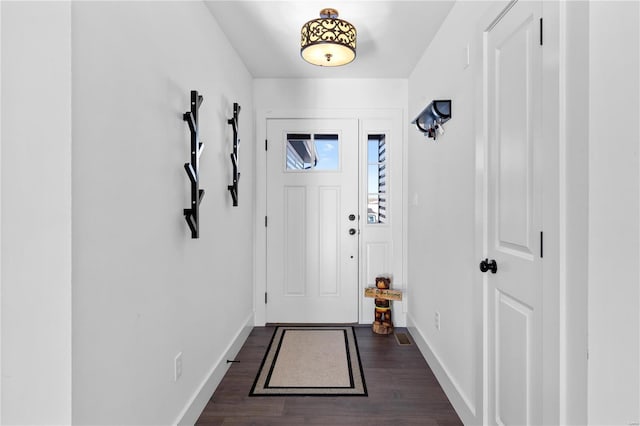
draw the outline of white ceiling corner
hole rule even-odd
[[[244,62],[254,78],[407,78],[437,32],[453,5],[454,0],[433,1],[419,0],[408,1],[378,0],[325,1],[213,0],[204,1],[225,34]],[[319,16],[319,10],[330,6],[338,10],[341,18],[353,24],[357,30],[357,55],[355,60],[347,65],[333,68],[312,66],[300,58],[300,29],[305,22]]]

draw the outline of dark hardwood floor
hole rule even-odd
[[[255,327],[235,360],[241,361],[232,365],[198,420],[198,425],[301,425],[305,424],[320,425],[458,425],[462,424],[426,362],[406,330],[397,328],[396,333],[406,333],[411,341],[411,345],[399,345],[393,335],[375,335],[369,327],[356,327],[356,334],[368,392],[368,397],[351,396],[347,397],[274,397],[248,397],[249,393],[275,327]]]

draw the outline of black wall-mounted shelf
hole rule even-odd
[[[194,89],[191,93],[191,109],[183,114],[183,120],[187,122],[190,132],[190,143],[191,149],[190,162],[184,164],[184,168],[191,183],[191,207],[183,210],[186,221],[191,231],[192,238],[199,238],[199,206],[204,196],[205,190],[199,188],[199,158],[204,147],[203,143],[199,139],[199,116],[198,111],[203,101],[203,96],[199,95]]]
[[[438,134],[443,134],[444,132],[443,124],[451,119],[451,100],[434,100],[426,106],[423,110],[412,122],[424,135],[435,140]]]
[[[232,126],[233,132],[233,151],[230,155],[233,170],[232,181],[233,183],[227,187],[232,197],[233,206],[238,206],[238,183],[240,178],[240,174],[238,170],[238,147],[240,142],[238,136],[238,118],[241,108],[238,103],[233,103],[233,117],[228,120],[228,124]]]

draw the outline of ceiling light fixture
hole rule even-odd
[[[322,66],[339,66],[347,64],[354,60],[356,53],[356,30],[354,26],[348,22],[338,18],[338,11],[331,8],[327,8],[320,11],[320,18],[311,20],[304,24],[301,29],[301,55],[304,60],[312,64]]]

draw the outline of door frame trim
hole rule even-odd
[[[264,303],[266,290],[266,228],[264,224],[264,218],[266,214],[266,159],[265,141],[267,137],[267,119],[355,119],[360,120],[373,119],[391,119],[400,123],[404,123],[406,118],[403,110],[398,108],[378,109],[266,109],[256,109],[255,133],[256,137],[255,150],[255,194],[254,227],[254,314],[255,326],[264,326],[266,322],[266,304]],[[406,167],[402,167],[402,243],[402,253],[406,254],[407,242],[406,231],[407,215],[406,202],[406,188],[407,174]],[[407,156],[405,126],[400,125],[400,137],[402,141],[402,165],[406,164]],[[402,279],[401,288],[406,289],[406,256],[402,258]],[[359,309],[359,322],[362,323],[362,309]],[[362,284],[360,278],[359,293],[363,293]],[[398,321],[398,326],[403,326],[405,321]],[[360,298],[357,306],[361,307]],[[397,315],[394,320],[400,320]]]

